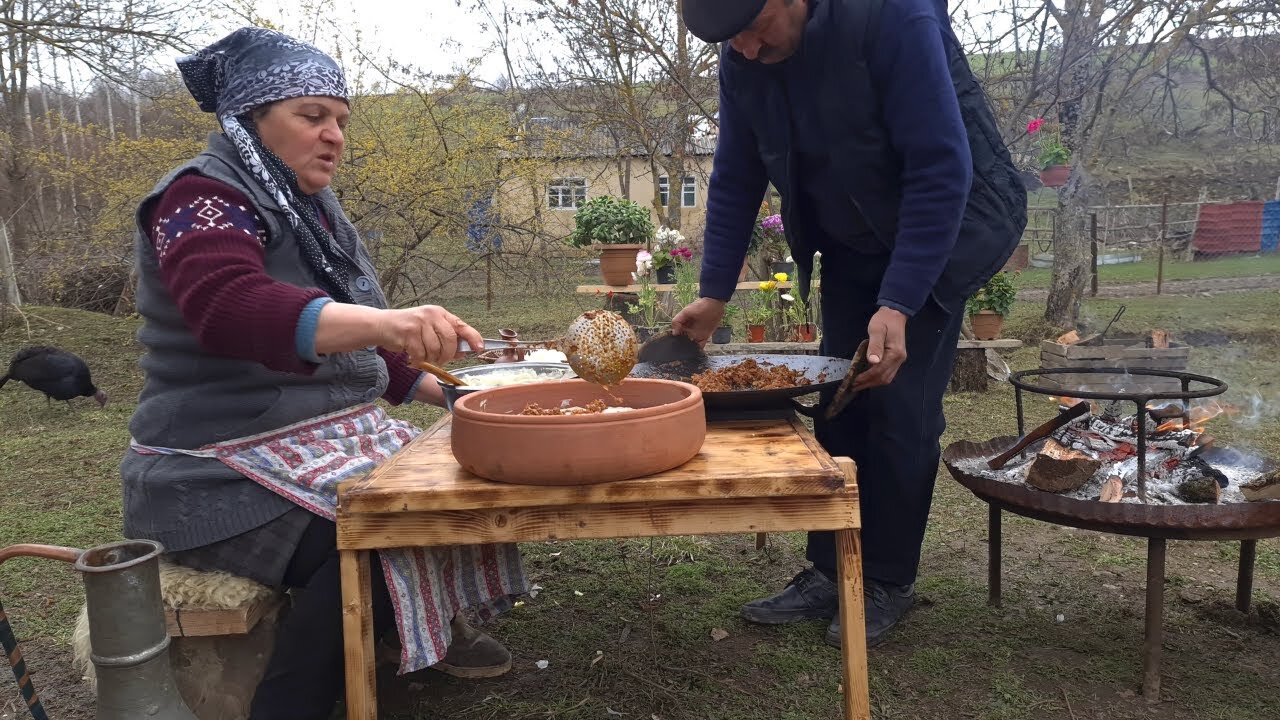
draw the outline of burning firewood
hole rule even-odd
[[[1166,349],[1170,347],[1169,334],[1167,331],[1159,329],[1152,329],[1147,340],[1147,347],[1152,348]]]
[[[1047,492],[1064,492],[1073,491],[1083,486],[1101,466],[1101,461],[1081,452],[1067,448],[1050,438],[1030,465],[1026,479],[1028,485]]]
[[[1123,497],[1123,481],[1121,477],[1112,475],[1103,484],[1099,498],[1100,502],[1120,502]]]
[[[1246,500],[1252,502],[1270,500],[1280,500],[1280,469],[1262,475],[1254,480],[1241,484],[1240,488]]]
[[[1063,345],[1073,345],[1079,342],[1080,336],[1076,330],[1072,330],[1059,336],[1056,340],[1057,343]]]

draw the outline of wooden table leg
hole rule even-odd
[[[1257,539],[1241,540],[1239,562],[1236,607],[1241,613],[1248,613],[1250,609],[1256,559]]]
[[[839,615],[841,624],[841,644],[843,671],[844,716],[846,720],[870,720],[868,666],[865,627],[864,590],[861,566],[860,535],[858,530],[842,530],[835,533],[838,570]]]
[[[346,717],[350,720],[377,720],[376,673],[372,616],[370,551],[341,550],[340,555],[343,629],[345,654],[346,696]]]

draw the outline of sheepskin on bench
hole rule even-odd
[[[166,609],[177,611],[179,618],[204,611],[225,611],[266,603],[269,607],[247,634],[182,637],[171,634],[170,659],[179,691],[186,703],[200,720],[245,720],[254,689],[261,678],[273,646],[283,593],[242,577],[223,572],[204,572],[161,561],[159,574],[162,599]],[[92,663],[87,606],[83,604],[72,637],[73,665],[96,691],[96,673]]]

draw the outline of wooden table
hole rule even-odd
[[[346,670],[347,717],[351,720],[377,720],[374,647],[370,593],[370,551],[389,547],[548,541],[553,540],[825,530],[836,531],[843,666],[843,709],[848,720],[870,719],[860,543],[860,515],[854,463],[848,458],[831,458],[797,419],[710,424],[702,452],[680,468],[646,478],[586,486],[546,487],[496,483],[473,476],[457,465],[450,450],[450,424],[447,416],[367,477],[345,483],[338,490],[337,541],[341,559]]]

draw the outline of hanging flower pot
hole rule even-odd
[[[991,310],[983,310],[971,315],[971,322],[975,337],[979,340],[994,340],[1000,337],[1003,324],[1004,316]]]
[[[765,341],[766,331],[766,325],[762,324],[749,324],[747,327],[749,343],[762,343]]]
[[[1071,165],[1052,165],[1041,170],[1040,175],[1041,181],[1043,186],[1053,188],[1065,186],[1070,176],[1071,170]]]
[[[639,251],[645,249],[645,244],[599,244],[592,247],[600,252],[600,266],[601,274],[605,284],[617,286],[624,286],[632,283],[632,276],[636,271],[636,256]]]
[[[816,337],[816,325],[812,323],[808,323],[790,326],[790,333],[791,341],[796,342],[813,342]]]

